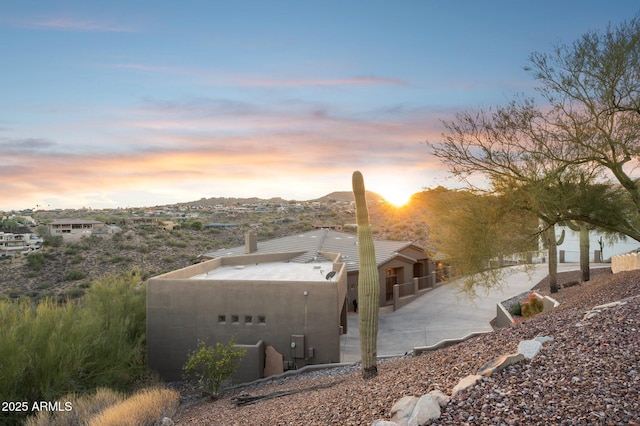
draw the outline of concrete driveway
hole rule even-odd
[[[502,286],[498,286],[473,300],[469,300],[460,294],[459,282],[453,281],[434,289],[394,312],[389,307],[381,308],[379,314],[379,327],[377,348],[379,357],[399,355],[412,351],[414,347],[430,346],[446,339],[458,339],[474,332],[492,332],[490,322],[496,315],[496,303],[529,290],[548,275],[548,264],[536,264],[526,273],[522,267],[511,267],[511,273],[503,281]],[[361,360],[357,314],[351,312],[348,316],[348,333],[341,337],[341,361],[347,363]],[[558,272],[579,270],[579,263],[564,263],[558,265]],[[610,267],[610,265],[592,264],[591,268],[602,267]]]

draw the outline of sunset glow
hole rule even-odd
[[[494,4],[467,0],[451,2],[324,2],[317,3],[248,1],[241,3],[209,1],[142,3],[120,2],[70,2],[10,2],[3,5],[0,36],[11,43],[0,43],[0,55],[6,59],[0,77],[0,210],[35,208],[120,208],[191,201],[206,197],[280,197],[291,200],[310,200],[335,191],[350,191],[352,171],[362,170],[367,187],[395,205],[404,205],[412,194],[426,187],[458,185],[444,166],[431,157],[424,142],[442,141],[442,120],[451,120],[458,111],[502,103],[512,94],[532,90],[532,77],[522,70],[531,51],[548,51],[559,41],[570,43],[587,31],[616,24],[637,14],[634,2],[607,3],[579,1]]]

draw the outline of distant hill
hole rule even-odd
[[[320,202],[332,200],[344,202],[350,202],[354,201],[353,191],[336,191],[315,200]],[[383,199],[383,197],[376,193],[371,191],[366,191],[367,200],[371,201],[375,201]]]

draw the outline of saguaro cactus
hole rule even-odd
[[[377,347],[379,292],[380,294],[379,277],[375,255],[375,251],[366,200],[363,176],[359,171],[354,171],[352,178],[352,183],[356,206],[357,231],[359,258],[358,294],[359,310],[359,329],[363,380],[377,376]]]

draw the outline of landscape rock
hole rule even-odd
[[[174,426],[175,424],[173,420],[171,418],[167,417],[163,417],[158,423],[155,423],[159,426]]]
[[[404,396],[395,403],[391,409],[390,413],[391,417],[391,421],[397,424],[404,424],[406,425],[411,417],[419,398],[414,396]]]
[[[461,379],[454,387],[452,391],[452,396],[456,396],[460,392],[467,389],[472,386],[474,386],[477,382],[481,380],[483,376],[475,374],[477,375],[469,375]]]
[[[443,393],[442,391],[438,390],[434,390],[427,393],[430,395],[437,401],[441,408],[444,408],[448,404],[450,400],[450,396]]]
[[[613,302],[596,306],[592,309],[595,310],[600,310],[607,309],[613,307],[624,305],[628,302],[624,301],[615,301],[617,302]]]
[[[399,426],[398,424],[394,422],[381,419],[379,420],[377,420],[372,423],[371,426]]]
[[[549,336],[540,336],[535,338],[532,340],[538,341],[542,343],[545,343],[550,342],[554,340],[553,337]]]
[[[439,403],[431,395],[427,394],[419,398],[414,408],[411,418],[409,419],[408,426],[423,426],[433,420],[440,418],[441,412]]]
[[[518,345],[518,353],[524,355],[527,359],[531,359],[535,357],[539,352],[542,348],[542,344],[540,341],[532,340],[521,340]]]
[[[502,355],[494,360],[489,362],[482,366],[478,372],[478,375],[481,376],[487,377],[491,376],[494,372],[502,370],[508,366],[524,360],[526,356],[521,353],[517,353],[513,354]]]

